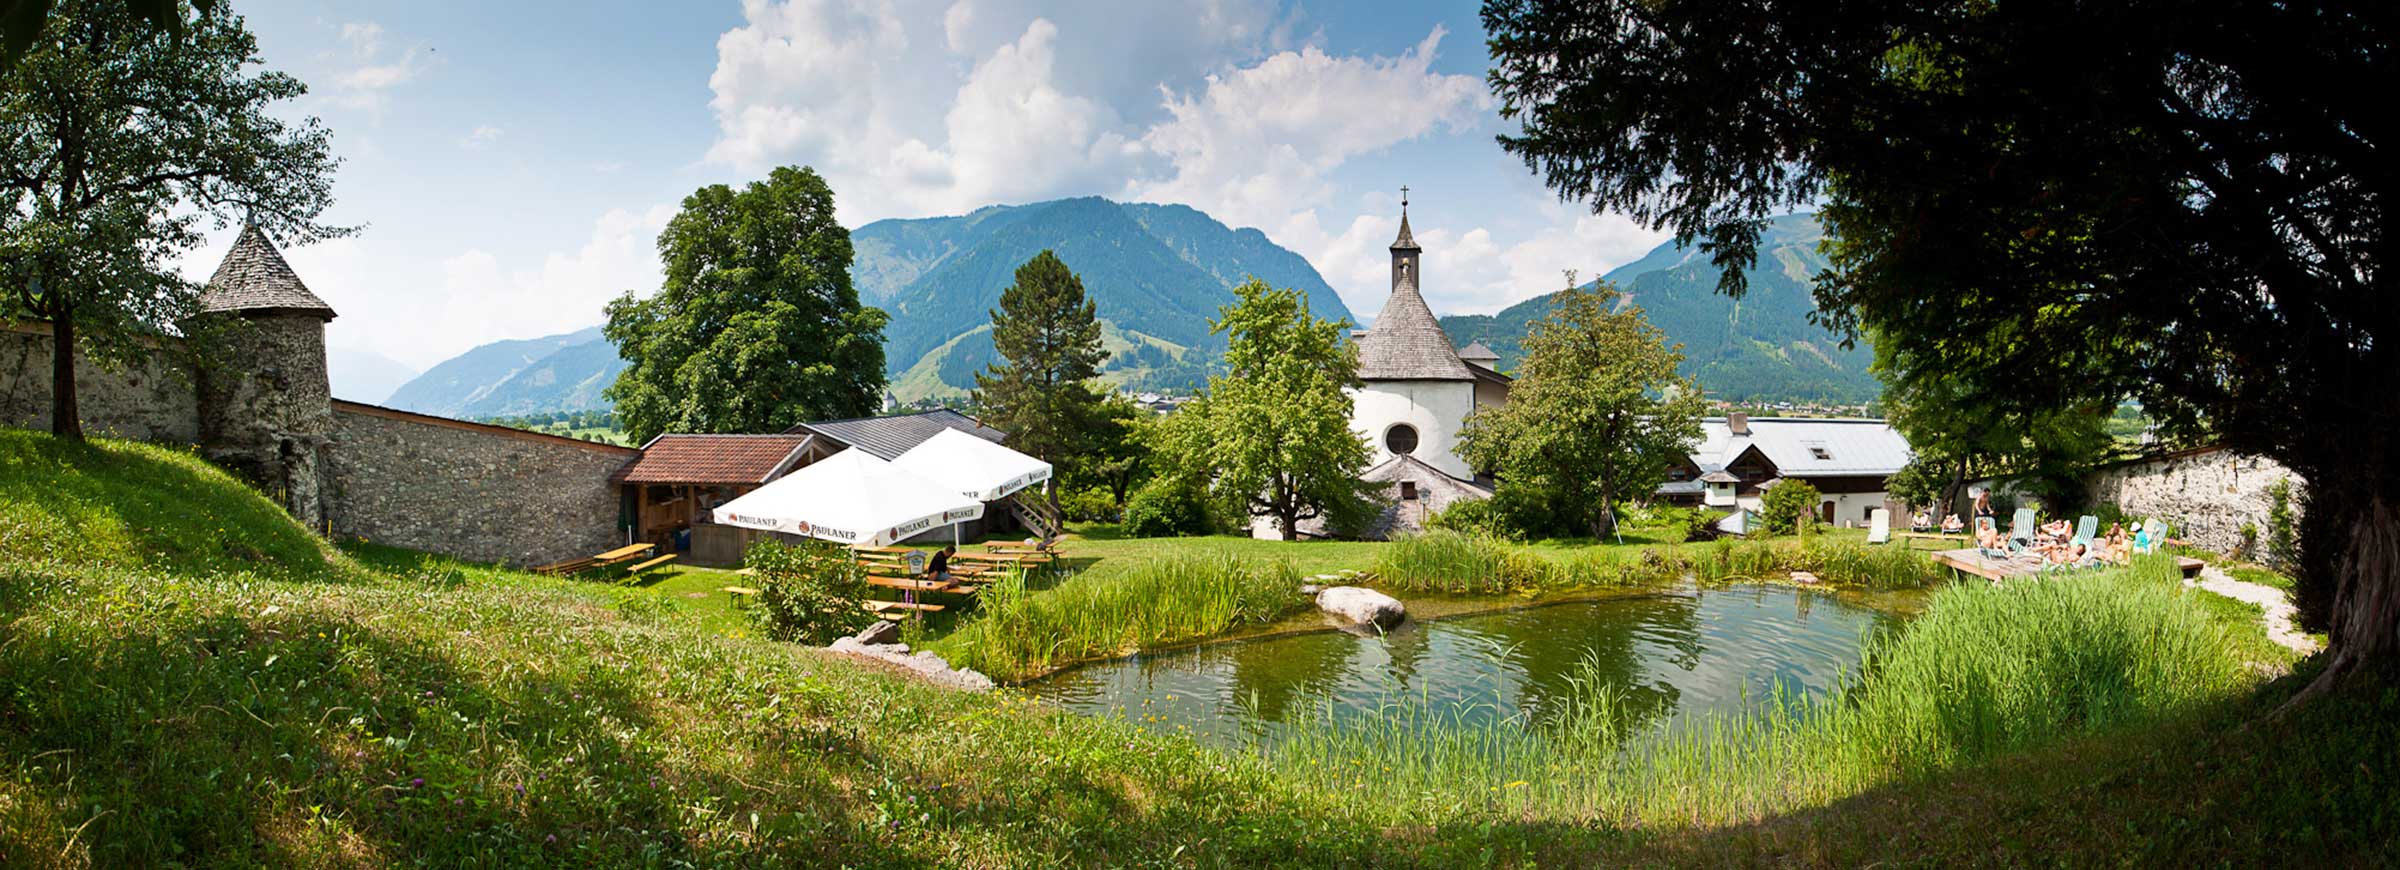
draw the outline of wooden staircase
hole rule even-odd
[[[1045,541],[1054,539],[1064,532],[1063,519],[1051,506],[1039,490],[1025,488],[1001,500],[1008,510],[1029,532]]]

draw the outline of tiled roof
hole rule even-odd
[[[1005,434],[954,411],[944,409],[916,414],[804,423],[794,427],[788,433],[813,433],[886,460],[894,459],[946,428],[961,430],[996,443],[1003,443]]]
[[[615,482],[638,484],[730,485],[753,485],[765,483],[784,472],[813,437],[807,434],[663,434],[643,447],[642,454],[611,477]]]
[[[276,312],[297,312],[317,314],[328,320],[336,316],[332,308],[309,291],[266,235],[255,225],[245,225],[201,295],[201,309],[208,312],[240,311],[257,313]]]

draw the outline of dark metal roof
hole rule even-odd
[[[944,409],[916,414],[804,423],[787,430],[787,434],[804,432],[816,434],[844,445],[857,448],[885,460],[894,459],[946,428],[964,431],[995,443],[1003,443],[1006,434],[954,411]]]
[[[333,309],[308,289],[262,230],[255,225],[245,225],[203,292],[200,301],[202,311],[260,313],[290,312],[314,314],[328,320],[336,316]]]

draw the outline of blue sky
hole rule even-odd
[[[324,118],[342,158],[331,221],[366,226],[358,236],[287,250],[306,282],[341,312],[328,337],[339,354],[377,354],[420,369],[484,342],[564,332],[598,323],[606,299],[658,286],[654,238],[681,198],[703,184],[746,182],[781,164],[812,164],[832,181],[845,223],[960,213],[985,205],[1084,195],[1190,204],[1234,226],[1253,226],[1310,259],[1361,317],[1380,308],[1400,184],[1409,185],[1428,298],[1441,313],[1487,312],[1558,287],[1566,267],[1592,275],[1637,257],[1664,236],[1556,199],[1492,141],[1506,127],[1482,79],[1486,58],[1473,2],[1304,4],[1243,0],[1154,0],[1132,3],[1025,0],[811,0],[690,3],[385,3],[231,0],[258,36],[267,65],[300,76],[313,92],[286,111]],[[226,233],[185,267],[203,277],[231,239]]]

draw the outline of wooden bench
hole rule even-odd
[[[677,560],[677,554],[670,553],[641,562],[628,568],[628,574],[638,574],[644,571]]]
[[[629,545],[593,555],[537,567],[533,570],[538,573],[556,576],[571,574],[598,567],[605,567],[639,559],[650,554],[656,547],[652,544],[644,543]]]
[[[862,608],[868,611],[880,614],[898,611],[937,612],[946,610],[946,605],[918,602],[892,601],[862,601]]]
[[[589,557],[584,557],[535,567],[531,569],[534,573],[552,576],[561,576],[574,573],[591,568],[597,564],[595,560]]]
[[[744,607],[747,602],[760,594],[760,590],[749,587],[728,585],[720,588],[726,592],[736,608]]]
[[[908,591],[929,592],[946,590],[955,585],[955,581],[948,582],[888,576],[870,575],[866,581],[869,585]]]

